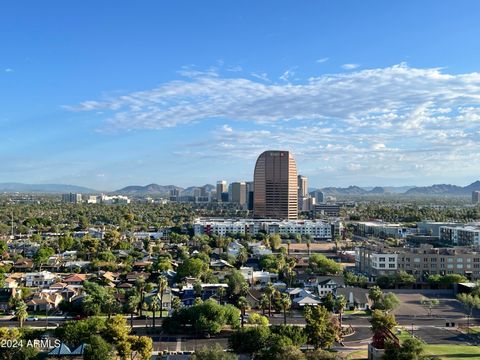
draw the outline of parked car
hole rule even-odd
[[[27,316],[26,321],[38,321],[39,319],[40,318],[36,317],[30,316],[32,317],[28,317]]]

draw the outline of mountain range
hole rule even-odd
[[[480,191],[480,181],[477,180],[471,184],[463,187],[449,184],[437,184],[430,186],[420,187],[412,186],[390,187],[368,187],[350,186],[345,188],[339,187],[328,187],[319,189],[329,196],[334,196],[343,195],[348,196],[383,195],[428,196],[470,196],[473,191]],[[17,192],[24,193],[92,193],[90,194],[100,193],[100,191],[81,186],[62,184],[34,184],[12,183],[0,183],[0,193],[13,193]],[[109,193],[133,196],[154,195],[168,195],[170,191],[176,189],[184,195],[193,195],[195,190],[205,186],[207,193],[215,189],[214,185],[208,184],[201,186],[193,186],[185,188],[173,185],[166,185],[151,184],[144,186],[128,186]]]

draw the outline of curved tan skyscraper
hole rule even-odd
[[[254,175],[254,217],[259,218],[294,219],[298,219],[298,189],[297,170],[295,161],[292,155],[289,151],[265,151],[258,158],[255,166]]]

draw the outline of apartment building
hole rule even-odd
[[[463,246],[480,245],[480,226],[476,225],[468,226],[440,226],[440,240],[446,243],[453,245]]]
[[[255,237],[260,231],[264,231],[268,234],[278,234],[286,236],[293,234],[307,235],[318,240],[331,240],[333,235],[340,232],[342,228],[342,223],[332,224],[327,222],[306,220],[284,221],[265,219],[196,219],[193,226],[195,236],[203,234],[225,236],[229,233],[233,234],[237,233],[248,234]]]
[[[374,281],[377,276],[390,275],[402,270],[415,276],[419,282],[425,281],[429,275],[434,275],[461,274],[473,281],[480,280],[480,253],[477,248],[467,247],[439,248],[435,248],[431,245],[423,245],[418,248],[392,248],[373,246],[364,246],[356,250],[356,270],[368,276]]]

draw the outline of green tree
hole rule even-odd
[[[150,304],[150,308],[152,312],[153,326],[154,330],[156,327],[156,315],[157,311],[161,308],[160,302],[157,296],[154,296]]]
[[[329,292],[322,298],[322,304],[329,312],[333,312],[335,309],[336,302],[333,293]]]
[[[266,347],[269,338],[271,333],[268,327],[259,326],[255,327],[244,328],[237,331],[231,334],[229,338],[229,345],[235,353],[256,354]]]
[[[140,302],[140,297],[136,294],[131,294],[128,298],[126,306],[128,313],[130,313],[130,325],[132,329],[133,327],[133,317],[137,310],[139,306]]]
[[[23,301],[19,301],[16,307],[16,311],[15,314],[19,322],[19,325],[21,329],[25,320],[28,317],[27,306]]]
[[[41,271],[41,266],[47,263],[49,258],[55,254],[55,250],[53,248],[45,246],[41,246],[37,251],[35,254],[33,259],[36,266],[38,266]]]
[[[334,275],[340,273],[342,269],[340,264],[331,259],[327,259],[324,255],[318,254],[314,254],[309,257],[309,266],[312,271],[316,274],[325,275]]]
[[[84,358],[86,360],[113,360],[114,358],[112,348],[101,336],[97,335],[92,335],[89,340],[85,347]]]
[[[274,293],[275,295],[276,290],[273,284],[269,282],[266,287],[265,290],[265,294],[267,295],[268,299],[269,306],[268,309],[269,313],[269,317],[271,317],[271,311],[273,299]]]
[[[269,324],[269,322],[268,318],[255,312],[252,312],[248,318],[247,321],[247,323],[251,325],[262,326],[268,326]]]
[[[414,338],[407,338],[401,344],[400,348],[392,343],[386,343],[385,348],[385,353],[382,359],[389,360],[419,360],[428,359],[428,357],[424,355],[425,349],[424,343],[418,339]]]
[[[192,277],[199,278],[202,274],[208,270],[209,265],[202,260],[197,258],[188,258],[183,263],[178,266],[177,271],[177,280],[181,280],[185,277]]]
[[[160,295],[160,318],[164,317],[163,316],[163,302],[164,294],[166,290],[168,287],[168,281],[166,277],[164,276],[160,276],[158,279],[158,291]]]
[[[230,272],[226,277],[228,288],[228,293],[230,297],[235,298],[239,296],[246,285],[247,285],[248,288],[248,285],[242,273],[238,270],[235,269],[231,271]]]
[[[397,325],[394,314],[389,314],[381,310],[373,310],[371,319],[369,320],[371,324],[371,329],[374,334],[386,330],[392,330]]]
[[[141,360],[150,360],[152,355],[153,347],[153,342],[151,338],[147,336],[130,336],[129,340],[131,343],[131,349],[138,354]]]
[[[340,329],[338,325],[326,308],[322,306],[311,307],[310,306],[305,309],[305,318],[306,322],[305,331],[307,335],[309,343],[313,345],[315,349],[320,348],[330,348],[333,344],[340,334]]]
[[[248,307],[248,303],[246,298],[243,296],[241,296],[237,301],[238,308],[241,310],[241,325],[242,329],[244,327],[245,315],[246,308]]]
[[[432,314],[432,309],[440,304],[438,299],[430,299],[423,297],[420,302],[422,306],[426,308],[428,312],[428,315],[431,316]]]
[[[197,349],[193,355],[191,356],[191,360],[235,360],[238,358],[234,354],[223,351],[225,350],[217,343],[212,347],[202,347],[201,349]]]
[[[292,302],[290,298],[289,294],[283,293],[285,294],[282,294],[281,300],[280,300],[283,312],[284,318],[284,325],[287,325],[287,317],[286,313],[288,309],[290,309]]]
[[[470,331],[470,318],[474,309],[480,309],[480,297],[476,295],[462,293],[457,295],[457,299],[461,302],[465,309],[467,313],[467,327],[469,333]]]
[[[345,308],[347,304],[347,299],[342,295],[338,295],[335,302],[335,307],[339,314],[339,322],[341,328],[342,326],[342,315]]]

